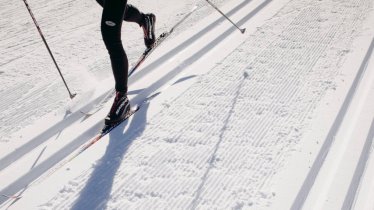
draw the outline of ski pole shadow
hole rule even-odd
[[[230,120],[233,114],[237,104],[239,97],[241,91],[245,81],[249,74],[245,73],[244,74],[242,80],[239,84],[237,90],[233,99],[232,102],[231,108],[226,117],[222,128],[220,132],[219,139],[214,147],[214,149],[208,161],[208,166],[203,175],[201,179],[201,181],[197,189],[194,194],[194,197],[189,207],[191,209],[196,209],[199,204],[201,201],[201,194],[203,193],[205,184],[208,180],[208,176],[209,176],[211,170],[214,168],[216,160],[217,153],[224,139],[224,135],[227,130]]]
[[[34,149],[40,145],[46,142],[56,134],[60,135],[63,130],[83,118],[83,114],[78,111],[71,113],[65,113],[62,119],[55,123],[56,124],[51,125],[45,130],[36,136],[30,139],[24,144],[12,152],[8,154],[0,159],[0,171],[1,171],[10,165],[14,162],[21,158],[26,154]],[[86,105],[81,108],[84,109],[90,109],[93,105],[101,100],[108,94],[108,91]]]
[[[143,133],[146,127],[146,118],[149,105],[148,103],[142,105],[142,107],[133,117],[130,123],[124,123],[109,133],[109,144],[106,149],[104,156],[98,161],[98,163],[84,187],[81,191],[79,196],[74,203],[72,210],[93,209],[106,209],[107,203],[110,198],[114,180],[122,161],[133,141]]]
[[[22,196],[24,192],[28,189],[29,185],[29,184],[25,186],[24,189],[23,189],[15,195],[17,197],[7,206],[6,210],[10,208],[13,205],[20,199],[21,199]],[[30,169],[30,171],[34,168],[39,161],[42,156],[47,148],[47,145],[46,145],[39,154],[35,161],[34,162]]]

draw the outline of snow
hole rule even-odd
[[[176,3],[170,0],[147,2],[136,0],[130,2],[142,10],[154,12],[157,16],[157,34],[166,31],[197,4],[197,9],[147,60],[129,81],[129,97],[133,105],[141,104],[149,96],[156,95],[132,117],[73,160],[66,162],[79,148],[96,135],[111,104],[113,82],[108,56],[100,36],[99,25],[101,9],[95,2],[44,0],[30,0],[30,5],[70,86],[79,95],[71,101],[22,2],[13,1],[1,7],[0,30],[1,57],[0,62],[1,99],[0,180],[0,208],[5,209],[373,209],[373,177],[374,63],[374,13],[372,0],[339,1],[329,0],[316,1],[308,0],[214,0],[215,4],[247,33],[242,34],[206,2],[188,0]],[[130,63],[134,63],[144,49],[141,31],[137,25],[124,23],[123,40]],[[17,199],[5,196],[21,196]]]

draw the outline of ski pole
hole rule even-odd
[[[46,40],[33,14],[29,5],[26,0],[23,0],[32,19],[43,41],[54,63],[59,73],[68,92],[71,99],[75,97],[76,95],[76,93],[72,94],[65,80],[57,63],[53,55],[51,50],[50,49]]]
[[[244,27],[243,29],[238,27],[234,22],[230,19],[220,10],[211,2],[209,0],[205,0],[214,8],[229,21],[243,34],[244,34],[246,29]]]

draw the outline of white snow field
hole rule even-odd
[[[157,14],[157,35],[168,30],[196,5],[197,9],[192,14],[146,61],[129,80],[129,97],[134,106],[143,104],[138,112],[74,159],[69,159],[98,132],[111,105],[113,80],[108,56],[100,35],[100,22],[101,8],[93,1],[29,0],[30,5],[70,87],[78,95],[71,101],[23,3],[19,0],[3,2],[0,8],[0,83],[0,121],[0,209],[236,209],[292,210],[305,209],[328,210],[341,209],[374,210],[374,154],[374,13],[373,0],[211,0],[240,27],[247,29],[243,35],[204,0],[187,0],[179,2],[170,0],[150,1],[133,0],[128,2],[147,12]],[[142,32],[136,24],[123,23],[123,41],[130,63],[134,63],[144,50]],[[142,102],[152,96],[147,103]]]

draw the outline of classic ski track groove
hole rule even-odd
[[[372,84],[373,78],[370,74],[368,65],[373,56],[374,40],[371,40],[361,64],[355,74],[351,85],[350,85],[341,107],[318,154],[312,166],[313,170],[307,176],[295,202],[293,208],[297,209],[304,205],[306,209],[309,208],[333,208],[352,209],[353,200],[357,192],[357,188],[362,176],[367,158],[360,159],[358,156],[368,156],[368,150],[364,148],[369,148],[371,144],[371,139],[368,139],[370,135],[370,128],[368,128],[368,137],[356,136],[357,132],[354,123],[362,119],[362,114],[372,116],[367,107],[372,107],[372,103],[366,99],[373,95],[367,92],[368,84]],[[345,193],[345,198],[337,196],[337,192],[333,190],[340,181],[339,190]],[[352,171],[343,171],[338,167],[342,165],[351,165]],[[351,132],[345,132],[346,124],[352,124],[353,128],[347,129]],[[354,145],[346,141],[350,137],[356,140]],[[325,202],[320,196],[324,196],[329,198],[329,202]],[[350,147],[353,151],[348,151],[346,147]],[[357,108],[357,104],[361,104],[361,108]],[[365,128],[359,132],[367,132]],[[349,187],[343,182],[350,183]],[[348,158],[352,163],[347,163]],[[322,188],[320,182],[324,183]],[[306,198],[306,202],[301,202]],[[319,197],[316,196],[318,191]],[[361,150],[361,146],[365,147]],[[356,135],[351,134],[356,132]],[[364,146],[366,144],[370,145]]]

